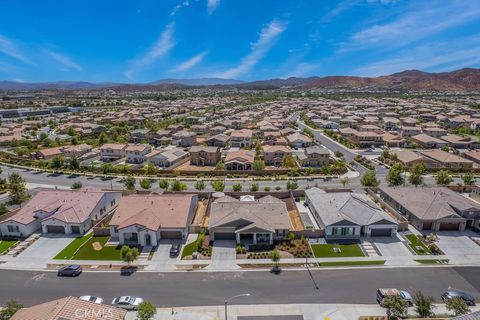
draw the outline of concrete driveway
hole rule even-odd
[[[182,240],[161,240],[157,247],[157,249],[151,260],[147,269],[151,269],[158,270],[160,269],[165,270],[174,270],[176,262],[180,261],[181,257],[181,253],[176,257],[170,257],[170,249],[173,243],[182,243]]]
[[[382,256],[389,257],[411,256],[412,254],[410,250],[406,246],[397,236],[393,237],[374,237],[370,238],[372,243],[376,246]]]
[[[207,269],[220,270],[228,270],[237,269],[241,268],[236,264],[236,241],[232,240],[216,240],[213,244],[211,262]]]
[[[478,234],[471,231],[466,231],[462,232],[456,231],[445,231],[443,232],[439,232],[437,233],[439,240],[437,244],[440,249],[447,255],[456,256],[454,255],[475,257],[477,260],[480,256],[480,246],[478,245],[469,238],[470,236],[475,237],[479,237]]]
[[[57,235],[51,234],[42,235],[42,236],[19,255],[17,258],[42,259],[52,259],[72,241],[76,236],[67,235],[61,234]]]

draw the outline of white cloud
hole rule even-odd
[[[175,71],[180,72],[186,71],[192,68],[202,61],[208,53],[208,51],[204,51],[196,55],[182,63],[178,65],[175,69]]]
[[[171,13],[170,12],[170,16],[174,16],[178,11],[184,7],[188,7],[190,4],[191,3],[187,0],[175,6]]]
[[[64,67],[68,69],[74,69],[78,71],[82,71],[83,69],[81,65],[80,65],[71,58],[63,54],[61,54],[50,49],[45,49],[45,51],[49,57],[50,57],[54,60],[59,63]]]
[[[166,27],[157,40],[153,45],[150,50],[143,55],[133,60],[130,66],[125,73],[125,76],[130,79],[132,79],[133,75],[138,71],[148,66],[156,61],[165,55],[175,46],[174,33],[175,26],[174,23],[169,23]]]
[[[431,36],[451,28],[459,26],[480,18],[480,6],[478,6],[478,1],[461,1],[448,4],[442,0],[440,3],[433,3],[420,7],[412,7],[404,14],[395,20],[381,24],[376,24],[354,33],[351,37],[349,42],[342,44],[341,51],[347,51],[375,47],[383,49],[391,49],[400,47]]]
[[[286,30],[287,26],[287,22],[277,21],[275,20],[271,22],[261,30],[259,37],[257,41],[251,45],[251,49],[249,54],[243,58],[238,66],[231,69],[227,70],[217,76],[223,78],[234,78],[242,74],[246,73],[264,57],[270,50],[280,35]]]
[[[208,0],[207,2],[207,6],[208,14],[211,15],[217,8],[220,4],[220,0]]]
[[[18,47],[14,41],[0,34],[0,52],[15,59],[25,63],[31,64],[31,61],[20,51]]]

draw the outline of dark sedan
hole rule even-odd
[[[81,266],[77,265],[68,265],[70,266],[66,266],[59,269],[57,273],[58,276],[71,276],[75,277],[81,274],[82,273],[82,269]]]
[[[474,306],[475,304],[475,298],[471,295],[470,294],[460,290],[454,289],[450,289],[443,293],[441,297],[444,302],[445,302],[450,299],[459,298],[461,298],[466,304],[470,306]]]

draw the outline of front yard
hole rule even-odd
[[[1,240],[0,243],[0,254],[3,254],[5,252],[18,242],[19,241],[13,240]]]
[[[312,249],[314,257],[319,258],[324,258],[345,257],[361,257],[365,256],[363,252],[358,244],[311,244]]]
[[[122,261],[120,253],[121,246],[105,246],[110,237],[108,236],[94,236],[90,234],[75,239],[56,256],[53,258],[59,260],[103,260]]]
[[[431,255],[430,251],[427,247],[416,235],[412,234],[405,235],[409,242],[409,245],[412,249],[418,255]]]

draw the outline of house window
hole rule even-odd
[[[113,199],[110,204],[112,206],[114,206],[116,202],[116,199]]]
[[[7,226],[8,232],[17,232],[18,234],[19,230],[19,226],[9,225]]]

